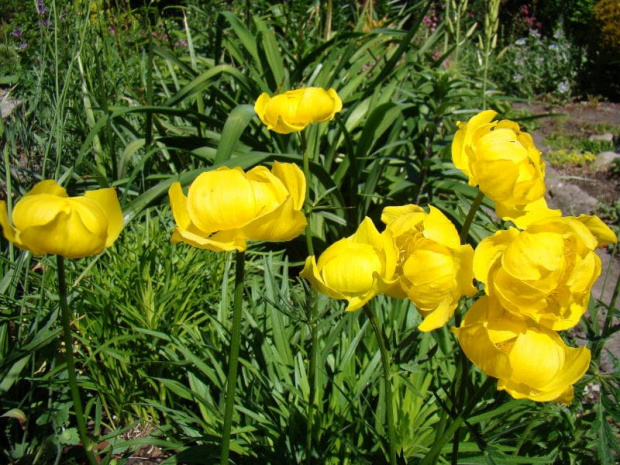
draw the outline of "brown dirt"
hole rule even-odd
[[[577,134],[581,137],[586,138],[590,136],[600,134],[600,129],[596,130],[599,125],[604,124],[616,127],[615,134],[620,133],[620,103],[602,102],[583,102],[579,103],[571,103],[559,106],[540,104],[525,105],[521,104],[515,105],[515,109],[527,109],[534,115],[542,116],[535,120],[536,126],[529,131],[533,136],[537,146],[543,153],[550,151],[545,139],[552,134],[560,132],[567,134]],[[572,184],[577,186],[590,195],[600,201],[610,204],[620,198],[620,173],[614,173],[607,169],[595,169],[585,164],[581,166],[554,166],[562,177]]]

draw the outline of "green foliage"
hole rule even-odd
[[[589,152],[583,153],[577,150],[562,150],[553,151],[545,154],[545,158],[554,166],[567,166],[565,165],[581,166],[588,165],[596,159],[596,155]]]
[[[188,2],[182,18],[154,9],[131,10],[126,2],[69,8],[51,0],[46,4],[53,27],[39,28],[32,4],[15,16],[26,34],[33,34],[30,47],[18,53],[24,67],[15,92],[24,103],[0,127],[3,187],[10,205],[40,177],[56,177],[73,192],[104,185],[117,188],[127,224],[117,243],[100,257],[69,263],[70,303],[74,313],[74,353],[91,432],[99,439],[105,461],[127,459],[136,448],[151,444],[175,454],[168,463],[189,463],[217,457],[221,440],[231,313],[231,257],[170,243],[173,224],[165,194],[173,180],[188,185],[200,172],[223,165],[246,168],[276,160],[301,163],[304,148],[311,155],[310,220],[318,251],[352,231],[366,215],[378,222],[383,206],[432,202],[461,225],[477,192],[450,163],[450,142],[458,120],[465,120],[484,104],[501,111],[508,108],[478,72],[466,74],[460,64],[477,55],[466,47],[475,36],[476,21],[465,14],[432,27],[422,23],[431,1],[403,7],[401,2],[334,3],[331,18],[323,2],[228,2],[229,12],[218,2]],[[232,455],[235,463],[385,463],[388,452],[379,348],[363,312],[344,314],[342,304],[319,296],[317,318],[306,312],[313,295],[297,277],[305,252],[302,238],[286,244],[255,246],[248,255],[240,371],[235,401]],[[608,460],[604,446],[612,444],[614,407],[600,402],[594,415],[579,405],[568,407],[510,400],[468,363],[447,327],[429,334],[416,331],[420,318],[410,303],[379,297],[370,306],[382,324],[391,352],[398,448],[403,462],[542,463]],[[76,438],[60,343],[54,260],[36,258],[3,242],[0,257],[0,400],[9,413],[2,418],[4,459],[13,463],[65,463]],[[257,96],[310,85],[336,88],[345,105],[333,122],[310,125],[304,138],[270,133],[253,114]],[[317,333],[313,450],[306,449],[311,379],[309,371],[314,327]],[[474,243],[494,229],[498,220],[483,210],[469,234]],[[561,62],[554,69],[530,71],[540,80],[571,75]],[[560,62],[550,44],[536,38],[541,58]],[[613,329],[591,327],[587,339],[607,338]],[[483,2],[472,2],[476,12],[483,13]],[[459,46],[462,61],[450,62]],[[136,431],[148,431],[148,437],[138,438]],[[16,50],[16,36],[6,49]]]
[[[594,17],[600,30],[600,48],[611,54],[620,52],[620,5],[617,1],[611,0],[601,0],[594,6]]]
[[[554,101],[567,101],[579,91],[575,87],[575,81],[584,59],[583,54],[570,43],[563,34],[562,29],[557,29],[552,37],[544,36],[531,29],[527,35],[506,46],[500,53],[491,67],[490,78],[496,81],[502,90],[512,95],[526,98],[543,96]]]
[[[0,83],[5,84],[10,84],[17,80],[17,75],[19,74],[21,67],[21,62],[20,57],[14,47],[4,44],[0,44]]]
[[[599,203],[597,207],[597,213],[604,222],[610,226],[618,237],[620,234],[620,199],[610,204],[603,203]],[[620,173],[620,169],[613,171],[612,167],[612,171],[617,177]],[[615,163],[616,166],[620,167],[619,163]]]

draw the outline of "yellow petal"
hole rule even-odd
[[[597,247],[603,247],[609,244],[617,242],[617,238],[614,232],[596,216],[585,215],[581,215],[576,219],[583,223],[597,240]]]
[[[450,299],[446,298],[439,303],[431,312],[421,312],[424,316],[424,320],[418,327],[419,331],[428,332],[443,327],[450,319],[453,316],[455,308]]]
[[[303,172],[295,163],[280,163],[275,161],[272,170],[273,175],[280,179],[294,201],[294,208],[297,210],[301,210],[305,199],[306,185],[306,180]]]
[[[123,214],[116,192],[113,188],[107,188],[91,191],[87,191],[83,197],[95,200],[102,209],[106,217],[108,225],[105,248],[110,247],[120,234],[123,228]]]
[[[455,249],[460,246],[460,238],[455,226],[441,211],[429,204],[429,213],[423,221],[424,229],[423,236],[445,246]]]
[[[14,218],[19,218],[21,232],[20,239],[24,245],[36,255],[42,255],[47,253],[60,255],[69,258],[80,258],[101,253],[105,247],[107,232],[107,220],[104,214],[94,200],[83,198],[68,198],[58,197],[47,194],[42,194],[34,196],[24,196],[20,202],[21,208],[14,211]]]
[[[539,280],[547,276],[553,272],[562,271],[565,265],[564,254],[564,238],[558,234],[542,232],[536,234],[532,234],[525,231],[520,233],[504,251],[501,261],[503,267],[507,273],[517,276],[522,280]],[[557,275],[557,280],[561,277]]]
[[[519,232],[512,227],[507,230],[497,232],[492,236],[484,238],[477,246],[474,253],[473,266],[474,275],[477,280],[488,284],[490,269],[495,266],[501,258],[501,256],[510,243],[518,236]]]
[[[352,242],[363,244],[367,244],[378,250],[383,250],[384,242],[383,238],[374,225],[371,219],[367,217],[365,217],[354,234],[348,239]]]
[[[561,211],[549,209],[543,196],[542,198],[526,205],[517,207],[505,205],[500,202],[496,202],[495,209],[498,216],[507,221],[512,221],[519,229],[525,229],[531,224],[550,218],[556,218],[561,216]]]
[[[59,186],[55,180],[44,180],[37,183],[31,190],[27,192],[24,196],[44,194],[48,194],[59,197],[69,197],[64,187]]]
[[[8,217],[6,204],[4,201],[0,201],[0,226],[2,227],[4,236],[7,240],[13,243],[19,247],[23,247],[18,237],[18,232],[12,225]]]
[[[180,230],[188,230],[190,226],[191,222],[187,208],[187,198],[184,194],[180,182],[173,182],[168,191],[173,216],[177,225]]]
[[[289,241],[300,235],[308,223],[304,214],[294,208],[294,202],[291,196],[277,208],[268,214],[259,217],[249,223],[241,229],[241,233],[247,240],[278,241]]]
[[[276,123],[277,119],[273,121],[270,121],[266,113],[268,103],[271,98],[267,93],[262,93],[258,98],[254,105],[254,109],[257,114],[261,120],[265,125],[272,125]]]
[[[245,239],[236,234],[236,231],[225,231],[219,232],[208,237],[195,233],[189,230],[183,230],[177,227],[175,228],[171,237],[171,243],[183,242],[198,248],[210,250],[217,252],[224,251],[231,251],[233,250],[244,251],[248,248]]]
[[[300,273],[300,276],[307,280],[317,291],[333,299],[345,299],[345,296],[340,292],[327,286],[324,282],[322,277],[319,272],[316,261],[314,256],[308,256],[305,262],[305,266]]]
[[[275,176],[264,166],[258,166],[245,173],[246,178],[250,183],[253,194],[255,209],[254,217],[259,217],[267,214],[278,208],[289,195],[288,191],[280,179]]]
[[[453,162],[457,168],[464,172],[467,176],[471,178],[470,165],[471,160],[468,152],[471,148],[472,141],[476,133],[481,127],[490,123],[497,113],[492,110],[486,110],[474,116],[466,123],[458,123],[459,129],[455,135],[451,150]],[[476,181],[471,185],[477,185]]]
[[[509,355],[512,368],[511,381],[526,384],[532,388],[538,390],[542,389],[552,381],[562,369],[565,362],[564,351],[557,338],[550,337],[556,333],[531,327],[524,333],[518,335]]]
[[[388,224],[403,216],[408,215],[415,213],[419,213],[423,215],[422,218],[427,214],[420,206],[409,204],[410,205],[398,206],[389,206],[384,208],[382,212],[381,220],[384,224]]]
[[[376,252],[371,246],[347,242],[345,247],[340,248],[338,255],[327,261],[320,271],[324,284],[330,288],[335,289],[345,295],[361,294],[366,292],[374,286],[374,273],[381,272],[382,268],[382,263],[380,258]]]
[[[511,331],[514,329],[513,322],[509,320],[489,318],[490,305],[496,305],[487,297],[482,297],[475,302],[472,307],[468,310],[460,328],[453,329],[466,356],[486,374],[498,378],[509,376],[512,371],[508,354],[491,337],[487,327],[489,321],[493,321],[496,326],[500,326],[506,321],[506,341],[508,342],[517,335]]]
[[[187,199],[187,210],[192,223],[196,225],[199,229],[207,233],[243,227],[257,216],[257,207],[254,195],[254,189],[251,183],[240,168],[232,169],[223,167],[216,170],[203,173],[196,178],[189,188]]]
[[[314,122],[322,122],[330,120],[334,117],[335,113],[342,108],[342,103],[336,92],[332,89],[328,92],[323,89],[310,87],[305,89],[299,102],[297,109],[296,120],[298,123],[305,122],[309,123]]]

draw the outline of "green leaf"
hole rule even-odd
[[[231,111],[224,125],[214,161],[215,164],[223,164],[231,158],[234,149],[240,137],[247,126],[256,114],[252,105],[245,104],[238,106]]]
[[[2,414],[0,417],[14,418],[20,422],[20,424],[26,423],[27,419],[26,415],[25,414],[22,410],[17,408],[13,408]]]
[[[61,444],[66,445],[78,445],[80,442],[79,436],[76,428],[72,427],[73,428],[68,428],[63,430],[61,434],[58,437]]]

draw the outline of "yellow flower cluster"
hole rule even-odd
[[[346,311],[354,311],[360,308],[376,295],[383,294],[399,298],[409,297],[425,319],[418,329],[429,332],[446,324],[452,316],[461,296],[474,294],[472,265],[473,249],[468,245],[461,246],[456,228],[443,213],[431,206],[429,212],[415,205],[384,208],[382,220],[386,225],[385,231],[379,233],[370,219],[366,218],[359,227],[356,233],[329,246],[316,261],[314,256],[308,257],[301,275],[322,293],[330,297],[349,301]]]
[[[497,232],[481,241],[474,252],[473,270],[476,280],[483,283],[486,296],[477,301],[467,313],[460,327],[454,330],[466,355],[485,373],[498,379],[498,388],[505,390],[515,398],[527,398],[537,401],[570,402],[573,396],[573,384],[583,376],[589,366],[590,352],[585,346],[578,349],[568,348],[556,332],[574,327],[586,311],[592,286],[601,271],[601,262],[594,249],[617,241],[612,231],[597,217],[582,215],[578,217],[562,217],[560,211],[548,209],[544,197],[544,163],[530,136],[522,132],[517,124],[511,121],[491,122],[496,113],[492,111],[485,111],[460,124],[452,148],[453,163],[468,176],[470,185],[476,186],[495,203],[496,211],[503,219],[511,221],[517,226]]]

